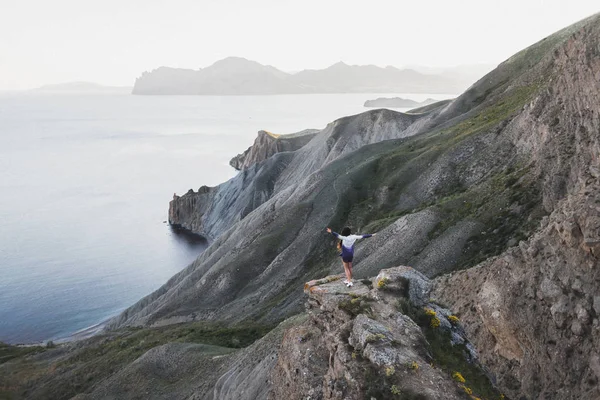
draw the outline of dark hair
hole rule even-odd
[[[344,227],[341,232],[341,235],[344,236],[349,236],[351,233],[351,229],[348,227]],[[338,243],[337,247],[340,251],[342,247],[342,241],[341,239]]]

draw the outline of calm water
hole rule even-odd
[[[207,245],[203,241],[173,232],[166,223],[168,203],[174,192],[181,193],[204,184],[217,185],[236,173],[228,164],[229,159],[252,144],[258,130],[263,129],[278,133],[291,133],[307,128],[321,128],[336,118],[365,111],[362,105],[365,100],[380,97],[376,94],[197,97],[187,96],[69,95],[10,94],[0,94],[0,342],[21,343],[54,340],[98,323],[117,313],[157,288],[201,253]],[[398,94],[418,101],[430,97],[441,99],[449,96],[430,94]]]

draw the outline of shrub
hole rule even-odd
[[[389,283],[389,279],[387,278],[383,278],[379,280],[378,279],[377,285],[378,289],[384,289],[387,285]]]
[[[390,367],[386,367],[385,372],[386,376],[389,377],[395,373],[395,369],[394,366],[388,366]]]

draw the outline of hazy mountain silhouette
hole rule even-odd
[[[230,57],[219,61],[208,67],[198,70],[180,69],[161,67],[150,72],[145,72],[136,80],[132,94],[161,95],[177,94],[194,95],[293,94],[310,93],[363,93],[367,92],[390,93],[408,92],[425,93],[460,93],[479,77],[477,73],[467,72],[460,74],[454,69],[446,72],[427,74],[411,69],[400,69],[390,66],[384,68],[373,65],[360,66],[347,64],[340,62],[321,70],[305,70],[292,74],[281,71],[276,68],[238,57]]]

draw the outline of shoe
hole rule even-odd
[[[346,278],[343,282],[343,283],[347,285],[349,282]]]
[[[347,282],[347,287],[352,287],[353,285],[354,284],[350,281],[351,282]]]

